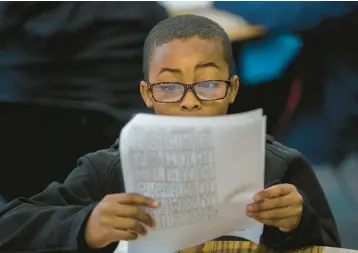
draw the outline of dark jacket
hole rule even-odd
[[[91,252],[84,242],[84,223],[96,204],[107,194],[123,192],[124,188],[117,143],[112,148],[89,154],[79,159],[77,168],[70,174],[63,184],[55,182],[49,185],[44,191],[29,199],[21,198],[15,200],[8,204],[0,213],[0,253],[29,252],[67,252]],[[304,196],[304,202],[303,217],[300,225],[295,231],[288,233],[280,232],[276,227],[265,227],[262,237],[262,243],[271,248],[281,250],[297,248],[310,245],[341,246],[335,222],[323,191],[311,167],[298,151],[287,148],[271,139],[267,139],[266,150],[265,184],[270,185],[280,183],[287,183],[294,184]],[[112,252],[117,244],[113,244],[108,247],[96,252]]]

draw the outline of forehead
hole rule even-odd
[[[153,48],[150,63],[150,69],[154,69],[157,67],[163,67],[176,68],[184,65],[188,67],[192,66],[199,62],[212,61],[218,64],[226,64],[223,47],[220,39],[213,39],[207,40],[196,37],[188,39],[183,40],[175,39],[162,45]]]

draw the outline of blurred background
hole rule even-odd
[[[139,94],[139,83],[142,79],[142,48],[146,35],[155,24],[169,16],[185,13],[194,13],[211,18],[221,24],[230,36],[235,56],[236,71],[242,81],[237,101],[230,109],[230,114],[262,107],[268,118],[267,132],[286,145],[298,149],[310,160],[325,191],[337,221],[344,247],[358,249],[356,237],[358,230],[358,117],[358,7],[355,2],[218,2],[214,1],[166,2],[0,2],[0,205],[20,196],[28,197],[42,190],[52,181],[63,181],[76,165],[76,160],[86,153],[109,147],[118,136],[123,125],[137,112],[148,112]]]

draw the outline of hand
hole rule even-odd
[[[285,232],[289,232],[293,230],[298,226],[300,222],[302,217],[303,203],[303,197],[299,193],[294,185],[288,184],[280,184],[268,188],[258,193],[254,197],[254,202],[247,206],[246,215],[253,218],[262,223],[269,226],[273,226],[278,227],[281,231]]]
[[[143,224],[144,224],[150,227],[155,227],[156,223],[150,215],[142,210],[141,207],[148,207],[155,208],[159,206],[158,203],[151,199],[138,194],[130,194],[125,193],[121,194],[116,194],[108,195],[102,199],[102,201],[95,207],[90,216],[86,225],[85,238],[88,246],[92,248],[102,248],[110,244],[110,243],[122,240],[135,240],[139,234],[146,235],[147,231]]]

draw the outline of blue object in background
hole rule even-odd
[[[357,2],[334,1],[330,2],[326,1],[322,2],[293,1],[291,2],[259,1],[255,2],[239,1],[214,1],[213,5],[216,8],[233,13],[245,19],[248,23],[262,26],[270,30],[283,30],[290,31],[304,29],[309,29],[313,28],[326,18],[338,17],[346,14],[358,5]]]
[[[302,42],[299,37],[289,33],[315,28],[325,19],[343,16],[354,10],[358,6],[358,2],[312,2],[302,1],[284,2],[262,1],[255,2],[239,1],[213,1],[213,7],[232,13],[241,17],[249,23],[261,26],[274,33],[274,35],[254,43],[248,43],[242,50],[238,64],[240,67],[240,77],[244,84],[249,85],[257,85],[263,82],[271,81],[279,77],[284,72],[286,68],[296,57],[302,46]]]
[[[283,75],[289,64],[293,62],[302,48],[303,43],[300,37],[296,35],[287,33],[285,34],[273,35],[262,39],[256,42],[251,42],[244,45],[238,59],[240,68],[240,79],[247,85],[258,85],[262,83],[271,81],[279,78]]]

